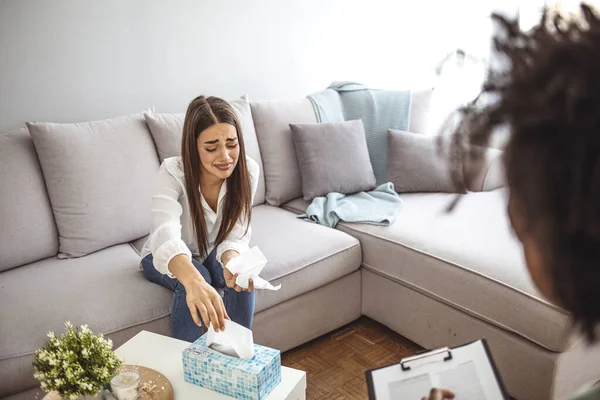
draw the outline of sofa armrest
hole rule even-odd
[[[480,171],[469,183],[467,189],[473,192],[480,192],[493,190],[505,186],[505,181],[504,166],[502,158],[503,152],[500,150],[492,148],[487,148],[483,158],[483,166]]]

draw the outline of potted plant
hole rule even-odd
[[[76,329],[68,320],[65,324],[66,332],[61,336],[57,338],[53,331],[48,333],[49,339],[43,348],[37,350],[34,355],[34,377],[40,381],[42,389],[47,392],[55,391],[64,400],[97,395],[106,383],[108,383],[123,361],[117,357],[112,348],[112,341],[101,334],[95,335],[85,324]]]

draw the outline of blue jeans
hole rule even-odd
[[[157,271],[154,266],[152,254],[148,254],[141,260],[141,266],[145,276],[148,280],[174,291],[171,319],[171,335],[178,339],[193,342],[203,334],[203,327],[196,325],[186,302],[186,292],[184,286],[175,278],[171,278]],[[223,298],[226,310],[231,320],[250,329],[252,324],[255,300],[254,293],[244,292],[238,292],[226,286],[222,268],[216,259],[216,253],[214,249],[203,263],[192,258],[193,264],[207,282],[217,289],[223,289]]]

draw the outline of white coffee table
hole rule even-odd
[[[186,382],[184,380],[181,356],[183,349],[190,345],[190,343],[146,331],[142,331],[134,337],[115,350],[116,355],[124,359],[126,364],[135,364],[151,368],[159,372],[169,379],[173,387],[175,400],[195,400],[199,399],[214,400],[231,400],[232,398],[200,387]],[[266,400],[306,400],[306,372],[297,370],[282,366],[282,381],[270,394]]]

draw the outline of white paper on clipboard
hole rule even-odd
[[[494,364],[483,339],[464,346],[451,349],[446,348],[404,359],[398,364],[370,371],[367,375],[370,399],[375,400],[420,399],[427,396],[432,388],[442,388],[450,390],[455,394],[457,399],[466,400],[503,400],[508,399],[501,380],[496,372]]]

